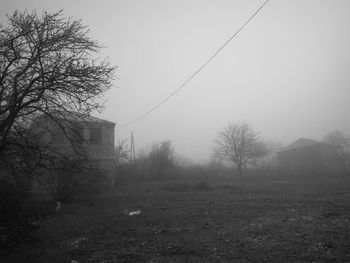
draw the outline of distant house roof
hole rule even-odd
[[[293,149],[301,148],[310,146],[315,145],[326,144],[324,145],[329,145],[331,144],[324,143],[316,140],[305,138],[301,138],[297,140],[289,145],[285,147],[281,150],[279,151],[281,152]]]

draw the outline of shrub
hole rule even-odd
[[[141,150],[138,157],[137,162],[137,169],[142,170],[142,175],[143,173],[145,178],[160,180],[174,178],[178,176],[178,170],[175,164],[174,155],[175,153],[173,145],[172,147],[172,142],[168,140],[169,141],[165,141],[158,143],[154,143],[150,148]]]
[[[97,186],[107,181],[107,177],[102,170],[95,168],[89,168],[86,160],[76,159],[61,159],[55,161],[48,170],[42,171],[38,177],[37,180],[41,186],[45,189],[50,192],[54,200],[61,202],[65,202],[71,198],[79,193],[89,191],[95,190]]]

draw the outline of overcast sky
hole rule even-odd
[[[217,131],[234,121],[247,121],[259,132],[264,139],[280,141],[286,145],[301,137],[320,139],[328,132],[337,129],[350,136],[350,0],[271,0],[246,28],[202,71],[177,94],[150,115],[132,125],[116,129],[116,140],[130,137],[130,131],[134,131],[136,151],[150,144],[164,140],[172,140],[177,153],[199,162],[208,161]],[[92,37],[105,46],[102,56],[108,56],[113,64],[118,66],[117,75],[120,79],[115,81],[115,87],[106,94],[106,109],[99,117],[121,124],[131,121],[150,109],[161,101],[178,87],[214,53],[262,4],[265,0],[147,0],[115,0],[111,1],[75,0],[0,0],[0,22],[6,24],[6,14],[11,14],[16,10],[33,10],[53,12],[63,9],[65,16],[80,19],[90,28]]]

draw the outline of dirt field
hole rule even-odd
[[[303,179],[253,175],[246,178],[240,183],[229,178],[199,178],[191,180],[176,180],[164,182],[144,181],[123,183],[115,189],[88,196],[79,197],[71,203],[62,205],[57,213],[55,202],[34,199],[25,208],[32,216],[30,220],[40,228],[23,235],[20,241],[2,250],[0,262],[105,262],[279,262],[350,262],[350,177],[339,177],[335,179],[315,178]]]

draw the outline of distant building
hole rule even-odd
[[[310,139],[305,138],[301,138],[284,148],[278,152],[278,156],[279,166],[283,169],[290,172],[303,173],[307,172],[320,173],[345,173],[346,169],[345,161],[341,156],[339,147],[334,145],[325,143]]]
[[[115,179],[114,141],[114,135],[115,123],[91,116],[70,115],[61,120],[59,125],[47,117],[41,116],[36,119],[36,130],[42,133],[41,139],[44,144],[55,150],[53,151],[66,156],[75,155],[80,152],[84,152],[88,159],[88,166],[92,168],[98,168],[105,172],[110,179],[110,183],[113,184]],[[81,148],[80,151],[75,148],[74,141],[79,139]],[[59,126],[61,125],[66,128],[69,127],[69,129],[63,129]],[[73,143],[69,138],[71,138],[74,137]]]

